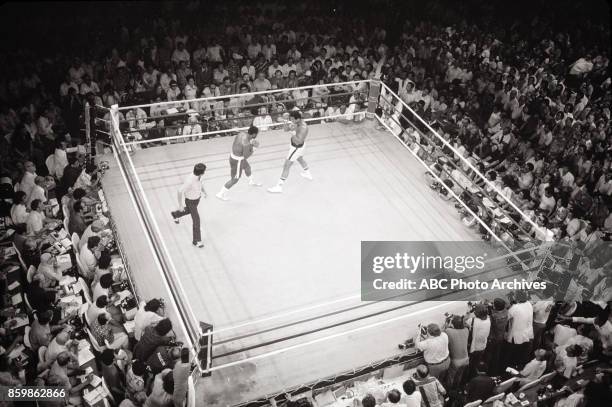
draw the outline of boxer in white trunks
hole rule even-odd
[[[312,181],[313,178],[309,170],[308,164],[306,162],[303,157],[305,141],[308,134],[308,126],[302,119],[301,113],[298,111],[290,111],[290,119],[292,124],[295,128],[295,132],[291,135],[291,144],[289,152],[284,164],[283,170],[280,178],[276,186],[268,188],[268,191],[274,193],[281,193],[283,189],[283,185],[289,175],[290,169],[294,162],[298,161],[302,167],[301,176]]]
[[[230,188],[236,184],[240,178],[243,171],[247,177],[251,186],[261,186],[261,184],[254,181],[253,179],[250,165],[247,160],[253,153],[255,148],[260,145],[256,139],[259,129],[255,126],[251,126],[246,133],[240,133],[235,136],[232,147],[229,160],[230,166],[231,179],[225,183],[221,190],[215,196],[224,201],[228,200],[227,194]]]

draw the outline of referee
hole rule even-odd
[[[194,166],[193,173],[186,177],[182,185],[179,189],[177,195],[179,208],[184,208],[171,212],[175,223],[178,224],[180,218],[188,214],[191,215],[192,221],[193,237],[192,241],[193,245],[199,248],[205,247],[201,239],[200,218],[197,208],[201,197],[207,197],[202,180],[202,177],[206,170],[206,165],[202,163],[198,163]]]

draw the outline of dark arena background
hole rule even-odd
[[[609,406],[612,402],[612,159],[610,47],[610,8],[606,1],[360,0],[350,1],[192,1],[0,2],[0,331],[0,402],[1,406],[178,407],[210,406],[397,407]],[[526,283],[527,289],[448,289],[437,286],[405,291],[377,290],[368,266],[374,257],[402,252],[409,244],[416,254],[457,257],[486,252],[483,270],[461,275],[465,282]],[[439,266],[429,278],[452,279],[455,271]]]

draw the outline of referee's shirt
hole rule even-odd
[[[202,192],[202,179],[197,176],[191,173],[185,180],[180,189],[186,199],[193,200],[197,200],[201,198]]]

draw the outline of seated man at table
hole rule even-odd
[[[108,297],[105,295],[100,295],[94,302],[90,304],[86,312],[86,320],[90,322],[94,321],[101,314],[106,314],[110,319],[110,316],[107,311],[106,307],[108,306]]]
[[[469,402],[477,400],[483,400],[483,401],[492,396],[495,388],[495,383],[491,377],[487,373],[487,367],[485,361],[480,361],[476,367],[476,376],[469,381],[466,387],[467,392],[466,397],[466,401]]]
[[[37,235],[44,231],[46,226],[56,221],[52,219],[48,219],[45,215],[43,211],[43,206],[40,200],[36,199],[31,202],[31,210],[27,218],[26,223],[27,231],[28,235],[32,236]]]
[[[58,355],[56,359],[52,364],[46,379],[45,385],[65,388],[68,392],[71,405],[81,405],[81,392],[91,381],[92,377],[91,375],[81,384],[74,386],[70,377],[81,373],[80,369],[71,369],[70,364],[72,357],[68,352],[63,352]]]
[[[97,283],[93,285],[92,289],[93,299],[94,303],[100,296],[104,295],[108,297],[110,303],[116,299],[116,295],[112,294],[112,289],[113,279],[111,274],[105,274],[100,277],[100,279]]]
[[[170,344],[174,340],[174,336],[171,335],[172,329],[172,324],[169,318],[164,318],[155,325],[146,327],[143,334],[137,344],[135,345],[133,355],[135,359],[144,360],[146,361],[155,351],[157,347]]]
[[[61,271],[58,270],[55,260],[50,253],[43,253],[41,256],[40,263],[38,267],[35,275],[40,281],[41,287],[47,289],[56,286],[57,284],[63,277]]]
[[[82,236],[87,226],[85,218],[83,215],[83,204],[77,201],[73,205],[73,210],[71,215],[69,216],[68,231],[71,236],[75,232],[79,237]]]
[[[74,188],[80,188],[85,189],[88,193],[93,190],[94,187],[97,186],[99,179],[96,178],[97,170],[97,166],[92,163],[88,163],[85,167],[81,172],[74,185]]]
[[[53,316],[53,314],[50,310],[37,316],[31,326],[29,337],[32,351],[37,351],[42,346],[49,346],[53,334],[58,332],[65,328],[63,325],[52,326],[51,323]]]
[[[523,385],[531,382],[540,378],[544,373],[546,369],[547,365],[547,352],[543,349],[537,349],[534,353],[534,359],[527,363],[524,367],[520,372],[519,385]]]
[[[155,324],[164,318],[161,314],[162,308],[160,300],[156,299],[152,299],[146,303],[142,301],[139,306],[134,318],[134,322],[135,326],[134,331],[134,338],[139,341],[145,328]]]
[[[92,281],[94,276],[95,269],[97,265],[97,260],[96,253],[101,240],[99,236],[91,236],[88,240],[87,244],[80,250],[79,254],[79,258],[82,268],[80,271],[83,277],[87,281]]]
[[[112,349],[118,349],[120,348],[127,349],[129,344],[129,339],[126,333],[121,331],[115,332],[111,326],[109,317],[105,313],[101,314],[92,322],[91,329],[92,334],[100,346],[106,346],[105,340],[108,342],[108,347]]]
[[[111,234],[110,230],[106,230],[105,222],[101,220],[95,220],[87,227],[83,233],[79,242],[79,251],[87,244],[89,237],[94,236],[98,236],[101,238]]]
[[[68,329],[65,329],[58,333],[51,341],[44,355],[45,365],[41,370],[45,369],[53,364],[60,354],[66,352],[72,360],[77,361],[78,343],[70,340],[70,333]]]
[[[94,275],[92,286],[99,282],[102,275],[108,274],[112,275],[112,272],[110,268],[112,263],[112,257],[108,250],[104,249],[100,253]]]

